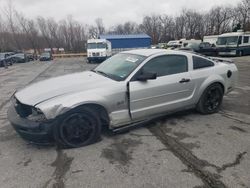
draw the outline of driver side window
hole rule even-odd
[[[188,70],[188,64],[187,57],[183,55],[164,55],[152,59],[147,62],[143,67],[143,71],[148,72],[153,72],[157,73],[157,77],[158,77],[175,74],[185,72],[189,71]]]

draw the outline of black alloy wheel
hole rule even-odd
[[[220,84],[214,83],[216,84],[213,84],[206,89],[201,97],[201,98],[197,106],[198,111],[202,113],[203,114],[210,114],[218,112],[222,102],[223,96],[223,90]]]
[[[63,145],[64,147],[71,148],[75,148],[85,146],[91,144],[95,142],[100,138],[101,128],[101,124],[99,119],[95,112],[89,109],[78,109],[64,115],[61,122],[56,127],[55,132],[54,130],[55,138],[55,139],[58,145]]]

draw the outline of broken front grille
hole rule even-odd
[[[30,115],[31,113],[32,115],[32,110],[31,106],[20,103],[17,99],[16,101],[15,106],[16,111],[20,117],[26,117]]]

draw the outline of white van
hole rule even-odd
[[[216,45],[219,35],[212,35],[208,36],[204,36],[203,38],[203,42],[207,42],[211,44],[212,45],[216,46]]]
[[[246,32],[238,31],[239,32],[225,33],[223,34],[218,37],[217,43],[218,55],[225,56],[236,56],[249,55],[250,53],[250,32]]]
[[[111,56],[112,55],[112,51],[111,42],[105,39],[89,39],[87,42],[87,59],[89,63],[94,62],[100,62],[105,60]]]

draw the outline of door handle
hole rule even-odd
[[[180,80],[179,83],[183,83],[190,82],[190,79],[186,78],[184,78]]]

